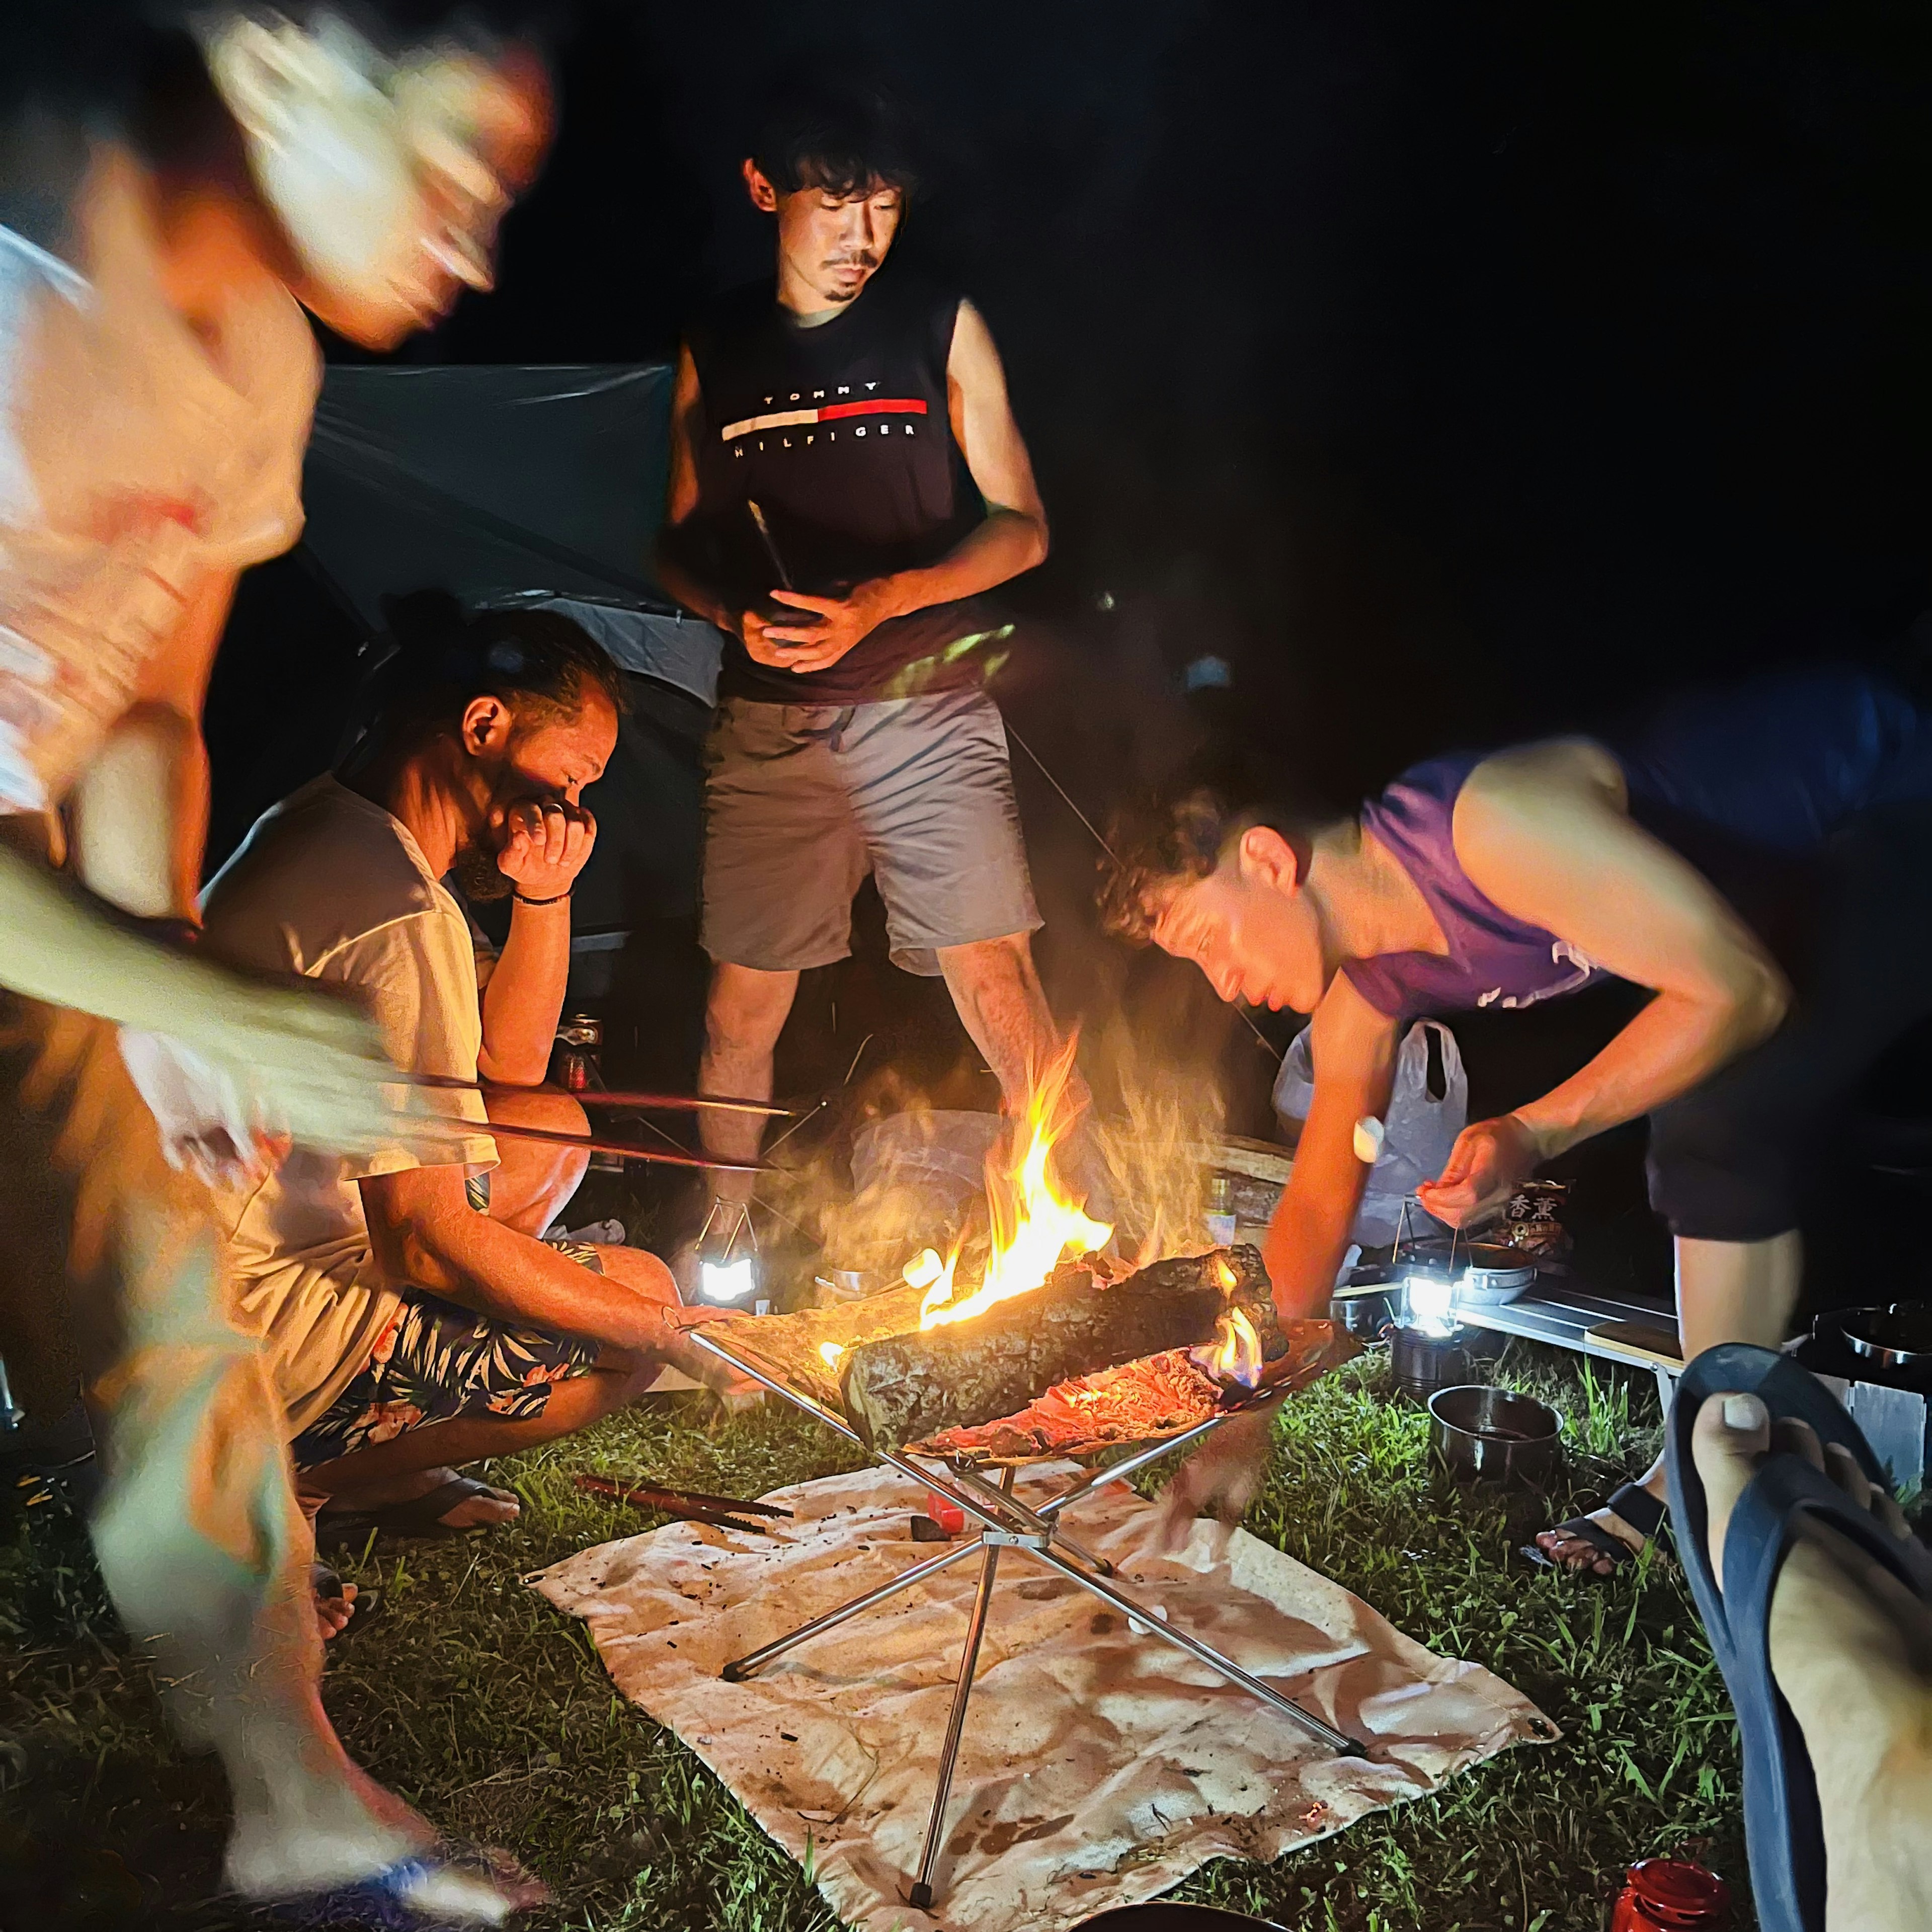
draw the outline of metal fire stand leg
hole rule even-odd
[[[724,1682],[744,1682],[767,1664],[796,1646],[828,1631],[930,1576],[973,1555],[981,1546],[976,1538],[924,1561],[868,1593],[852,1600],[743,1658],[725,1664],[720,1673]]]
[[[1057,1555],[1049,1548],[1032,1548],[1029,1550],[1036,1558],[1145,1628],[1148,1633],[1185,1652],[1327,1744],[1340,1755],[1364,1758],[1368,1748],[1330,1726],[1187,1631],[1170,1626],[1145,1606]]]
[[[939,1763],[933,1804],[916,1877],[910,1890],[909,1901],[915,1909],[926,1910],[933,1904],[932,1874],[943,1841],[951,1786],[998,1570],[1001,1542],[982,1538],[985,1554],[981,1576],[964,1643],[960,1670]],[[1000,1490],[1004,1496],[1010,1492],[1015,1471],[1010,1465],[1004,1473]]]

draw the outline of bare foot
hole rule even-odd
[[[328,1566],[318,1562],[310,1566],[318,1631],[325,1644],[341,1634],[352,1618],[358,1592],[356,1585],[343,1582]],[[334,1590],[326,1590],[326,1585],[333,1581]]]
[[[1784,1561],[1772,1600],[1768,1644],[1773,1676],[1802,1731],[1816,1777],[1827,1857],[1826,1932],[1919,1932],[1932,1922],[1932,1870],[1923,1856],[1928,1821],[1932,1820],[1932,1609],[1828,1526],[1808,1523]],[[1724,1544],[1732,1508],[1765,1456],[1774,1450],[1802,1456],[1902,1540],[1910,1533],[1897,1504],[1868,1484],[1852,1456],[1837,1446],[1825,1450],[1807,1424],[1770,1420],[1765,1404],[1754,1395],[1719,1394],[1706,1401],[1694,1423],[1692,1455],[1707,1498],[1711,1555],[1720,1590]]]

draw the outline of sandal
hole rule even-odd
[[[447,1524],[442,1519],[466,1500],[481,1496],[514,1503],[516,1497],[471,1478],[456,1475],[416,1498],[370,1509],[334,1510],[325,1508],[316,1518],[316,1532],[334,1544],[366,1538],[371,1531],[397,1538],[446,1538],[466,1535],[478,1529],[508,1526]]]
[[[1917,1541],[1903,1543],[1801,1456],[1774,1451],[1746,1487],[1731,1514],[1723,1550],[1726,1586],[1720,1592],[1709,1549],[1708,1504],[1691,1454],[1693,1426],[1706,1398],[1724,1391],[1755,1394],[1774,1419],[1805,1421],[1826,1447],[1836,1443],[1850,1452],[1869,1481],[1889,1494],[1886,1475],[1856,1425],[1815,1377],[1776,1352],[1738,1344],[1707,1349],[1685,1369],[1669,1418],[1666,1459],[1679,1554],[1736,1711],[1742,1748],[1746,1834],[1752,1890],[1762,1932],[1822,1932],[1825,1924],[1826,1854],[1814,1774],[1801,1730],[1775,1685],[1768,1653],[1771,1603],[1784,1561],[1809,1518],[1823,1522],[1922,1596],[1932,1600],[1932,1558]]]
[[[282,1923],[320,1928],[350,1925],[370,1928],[372,1932],[430,1932],[430,1928],[466,1925],[501,1925],[514,1914],[547,1902],[548,1891],[506,1853],[457,1847],[423,1852],[398,1862],[359,1881],[322,1892],[264,1902],[260,1909]],[[428,1880],[444,1874],[464,1874],[497,1888],[502,1900],[501,1910],[462,1912],[412,1901]]]
[[[1553,1526],[1555,1532],[1586,1542],[1612,1562],[1611,1572],[1600,1572],[1592,1565],[1564,1563],[1533,1544],[1521,1546],[1522,1552],[1538,1566],[1593,1578],[1612,1575],[1638,1554],[1625,1541],[1586,1516],[1577,1516]],[[1665,1519],[1666,1508],[1639,1484],[1625,1484],[1614,1490],[1602,1506],[1614,1513],[1649,1542],[1655,1538]]]

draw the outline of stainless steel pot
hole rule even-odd
[[[1932,1371],[1932,1308],[1921,1304],[1895,1304],[1886,1306],[1840,1311],[1832,1318],[1852,1350],[1861,1357],[1888,1368],[1920,1373]]]
[[[1545,1486],[1555,1473],[1558,1461],[1561,1419],[1556,1412],[1530,1398],[1486,1385],[1467,1384],[1442,1389],[1429,1398],[1432,1448],[1454,1476]]]

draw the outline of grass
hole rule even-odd
[[[1599,1932],[1629,1861],[1680,1850],[1742,1879],[1737,1754],[1726,1702],[1688,1592],[1668,1564],[1644,1561],[1600,1587],[1530,1569],[1514,1550],[1551,1516],[1534,1498],[1502,1502],[1451,1485],[1430,1466],[1424,1417],[1389,1399],[1385,1364],[1371,1358],[1295,1399],[1281,1421],[1270,1479],[1247,1526],[1354,1591],[1424,1643],[1483,1663],[1532,1696],[1566,1732],[1556,1746],[1510,1751],[1418,1802],[1265,1867],[1216,1861],[1177,1894],[1271,1918],[1300,1932]],[[526,1503],[518,1526],[482,1538],[379,1546],[346,1573],[384,1597],[377,1618],[333,1655],[326,1696],[344,1739],[369,1768],[456,1834],[512,1846],[552,1884],[557,1903],[529,1922],[534,1932],[836,1932],[832,1912],[688,1750],[614,1694],[578,1623],[556,1613],[519,1581],[528,1570],[652,1522],[578,1492],[575,1473],[645,1474],[676,1486],[746,1493],[853,1466],[838,1439],[789,1410],[722,1420],[700,1398],[676,1397],[626,1412],[582,1438],[495,1467]],[[115,1627],[77,1527],[55,1505],[0,1521],[0,1923],[76,1932],[226,1932],[261,1922],[214,1892],[224,1803],[218,1772],[168,1742],[145,1669]],[[1599,1497],[1612,1472],[1640,1467],[1657,1444],[1658,1409],[1651,1383],[1515,1344],[1496,1378],[1552,1401],[1564,1413],[1570,1462],[1557,1513]]]

